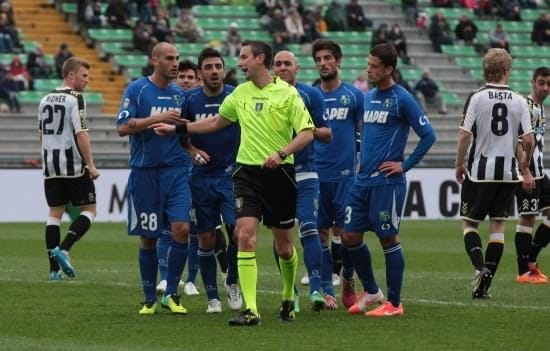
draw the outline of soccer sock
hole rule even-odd
[[[491,271],[494,277],[496,272],[501,258],[503,253],[504,243],[504,233],[491,233],[489,236],[489,243],[486,250],[485,255],[485,266]]]
[[[515,245],[517,258],[518,276],[528,272],[529,250],[531,246],[532,236],[532,227],[525,226],[521,225],[517,225],[516,228],[515,241]]]
[[[310,294],[316,291],[321,292],[321,280],[322,250],[319,236],[316,227],[315,229],[315,233],[306,235],[301,238],[301,242],[303,247],[304,262],[308,273],[309,279],[309,284]],[[300,229],[302,232],[302,225]]]
[[[293,246],[292,256],[288,259],[284,259],[279,256],[279,262],[281,271],[282,283],[283,281],[282,300],[285,301],[294,300],[294,292],[295,294],[294,284],[296,276],[296,272],[298,263],[298,256],[295,248]]]
[[[332,273],[338,274],[339,276],[342,268],[341,247],[341,238],[333,235],[331,245],[332,269]]]
[[[196,277],[199,269],[198,262],[198,239],[197,234],[189,234],[188,258],[187,256],[188,264],[188,276],[185,282],[191,282],[195,283]]]
[[[401,246],[399,243],[391,247],[384,249],[386,268],[386,279],[388,290],[388,299],[394,307],[398,307],[400,303],[401,290],[402,286],[405,262]]]
[[[199,248],[198,253],[198,261],[200,269],[201,276],[203,281],[207,296],[208,300],[215,299],[219,299],[216,277],[216,264],[215,253],[214,249],[203,249]]]
[[[188,254],[188,242],[182,243],[178,242],[172,239],[168,252],[167,260],[168,264],[167,279],[167,285],[165,295],[166,296],[173,294],[177,294],[177,290],[178,284],[182,274]]]
[[[217,260],[219,264],[220,270],[223,273],[227,273],[228,264],[227,263],[227,243],[225,239],[225,236],[223,232],[220,228],[216,228],[215,251],[215,255]]]
[[[151,301],[156,301],[156,293],[155,289],[157,274],[157,268],[158,264],[157,253],[155,249],[149,249],[139,248],[139,264],[142,286],[144,293],[146,302]]]
[[[529,262],[536,262],[539,254],[542,249],[547,246],[550,241],[550,221],[549,222],[546,218],[538,227],[536,231],[533,239],[531,243],[529,258]]]
[[[160,280],[167,280],[168,268],[168,258],[167,260],[169,246],[172,240],[172,236],[171,232],[167,231],[163,231],[160,238],[158,239],[157,244],[158,267],[160,275]]]
[[[465,249],[467,253],[470,258],[472,264],[476,270],[481,271],[484,265],[484,262],[481,239],[477,230],[472,228],[466,228],[464,231],[464,237]]]
[[[256,300],[257,276],[258,272],[256,260],[256,252],[243,252],[239,251],[237,254],[238,271],[241,288],[241,292],[247,308],[256,313],[258,312]]]
[[[335,297],[334,289],[332,283],[332,269],[333,267],[331,254],[328,245],[322,245],[322,254],[321,277],[321,283],[324,293]]]
[[[81,213],[81,211],[79,207],[74,207],[70,202],[69,204],[65,206],[65,212],[69,215],[71,222],[74,222],[78,217]]]
[[[94,219],[94,215],[88,211],[83,211],[77,219],[70,225],[69,230],[59,248],[63,250],[69,251],[76,241],[80,240],[89,229]]]
[[[237,246],[233,239],[234,227],[233,225],[226,225],[226,228],[229,240],[227,250],[227,271],[226,284],[230,285],[238,283],[237,260]]]
[[[50,268],[50,272],[59,271],[60,268],[57,262],[51,256],[51,250],[58,246],[60,241],[60,220],[52,217],[48,217],[46,225],[45,234],[45,239],[48,257]]]
[[[371,257],[369,250],[364,242],[359,245],[354,247],[350,247],[346,250],[358,276],[361,281],[364,290],[370,294],[375,294],[379,289],[376,282],[372,268]]]
[[[353,279],[354,271],[354,264],[353,264],[349,255],[348,248],[347,248],[343,245],[341,245],[341,250],[340,248],[341,253],[342,265],[342,277],[346,280],[350,281],[349,280]]]

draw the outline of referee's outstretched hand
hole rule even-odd
[[[156,134],[162,136],[172,135],[175,134],[175,130],[176,126],[172,124],[162,123],[156,123],[150,126],[153,128]]]

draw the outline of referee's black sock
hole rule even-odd
[[[542,249],[547,246],[550,241],[550,228],[549,224],[546,219],[544,222],[539,225],[536,231],[533,239],[531,243],[529,259],[530,262],[536,262],[539,254]]]
[[[484,265],[484,260],[482,248],[482,244],[481,239],[477,231],[470,230],[464,234],[464,238],[465,248],[467,253],[470,258],[472,264],[476,270],[481,271]]]
[[[528,272],[529,252],[531,245],[532,238],[531,231],[532,228],[525,226],[518,225],[515,237],[516,256],[517,262],[518,272],[518,276]]]
[[[63,241],[60,246],[60,249],[67,251],[69,251],[76,241],[83,237],[90,227],[93,219],[93,215],[89,212],[83,211],[79,217],[71,224],[67,233]]]
[[[45,230],[45,238],[48,257],[50,269],[51,272],[55,271],[59,271],[60,268],[58,264],[51,256],[51,252],[55,247],[59,246],[60,238],[60,221],[56,219],[52,218],[48,218],[47,223]]]

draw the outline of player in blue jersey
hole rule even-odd
[[[145,296],[145,301],[139,313],[146,315],[154,314],[157,306],[155,288],[158,265],[156,243],[163,230],[170,228],[172,235],[167,262],[167,287],[161,302],[162,306],[177,314],[187,314],[186,310],[180,303],[177,291],[178,284],[187,256],[191,199],[188,181],[191,159],[181,148],[179,136],[161,137],[156,135],[150,125],[160,122],[181,123],[181,106],[185,98],[185,92],[171,81],[177,76],[179,56],[175,47],[167,43],[158,43],[152,51],[153,74],[130,83],[125,91],[116,124],[120,136],[130,136],[130,173],[128,183],[128,234],[140,236],[139,264],[142,284]]]
[[[198,233],[198,261],[208,300],[207,313],[221,313],[221,307],[216,280],[216,260],[215,256],[216,236],[216,228],[220,223],[220,214],[229,233],[228,262],[228,274],[226,278],[229,305],[232,310],[240,310],[242,304],[237,275],[237,248],[233,238],[235,219],[233,204],[232,174],[235,168],[236,157],[240,138],[240,129],[238,124],[231,124],[229,127],[211,134],[193,135],[187,148],[196,163],[193,168],[190,183],[192,198],[192,222],[191,232]],[[201,74],[203,85],[188,92],[186,100],[182,108],[182,116],[191,121],[202,120],[217,115],[220,104],[235,88],[223,84],[224,70],[224,60],[217,50],[207,48],[202,51],[198,58],[198,66]]]
[[[345,198],[355,176],[356,160],[355,134],[360,124],[364,109],[364,93],[351,85],[342,81],[339,76],[339,71],[343,56],[341,48],[335,41],[320,39],[313,43],[312,54],[319,72],[321,83],[316,86],[322,93],[325,104],[324,119],[328,121],[332,130],[333,140],[330,144],[315,142],[315,166],[319,176],[320,188],[318,226],[323,246],[323,261],[322,276],[323,286],[329,300],[335,295],[331,283],[332,273],[337,275],[342,271],[343,286],[342,297],[344,305],[348,307],[354,303],[356,298],[353,279],[353,267],[345,251],[341,248],[340,239],[343,232],[345,213]],[[331,227],[333,234],[331,256],[328,248],[329,232]],[[336,303],[333,298],[327,305],[336,308]]]
[[[310,302],[314,310],[318,311],[325,307],[324,299],[321,293],[321,277],[322,253],[321,244],[317,227],[317,216],[319,196],[319,185],[318,176],[313,163],[314,158],[313,143],[295,154],[295,161],[297,192],[296,214],[299,224],[299,231],[304,253],[304,260],[309,278],[310,296]],[[274,74],[297,88],[315,124],[314,139],[320,142],[327,143],[332,140],[332,134],[327,121],[323,119],[324,107],[323,98],[319,90],[308,85],[297,82],[297,75],[299,68],[298,62],[294,54],[288,51],[280,51],[274,56],[273,67]]]
[[[403,315],[403,308],[400,299],[404,267],[404,260],[398,233],[401,213],[406,191],[406,180],[405,173],[417,164],[434,144],[436,137],[427,117],[411,95],[402,87],[394,82],[392,75],[397,63],[397,54],[393,46],[386,44],[379,44],[372,48],[369,55],[367,71],[369,82],[377,87],[367,92],[365,100],[365,110],[361,135],[360,165],[358,173],[347,197],[345,231],[343,243],[347,250],[364,290],[348,311],[353,314],[365,312],[368,306],[378,303],[382,303],[379,307],[364,314],[367,316],[382,316]],[[363,240],[364,231],[374,231],[378,237],[385,254],[388,301],[384,301],[384,295],[378,287],[374,277],[369,250]],[[421,139],[408,159],[404,159],[404,152],[411,127]]]

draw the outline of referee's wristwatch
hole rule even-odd
[[[288,156],[288,154],[281,150],[278,150],[277,153],[283,162]]]

